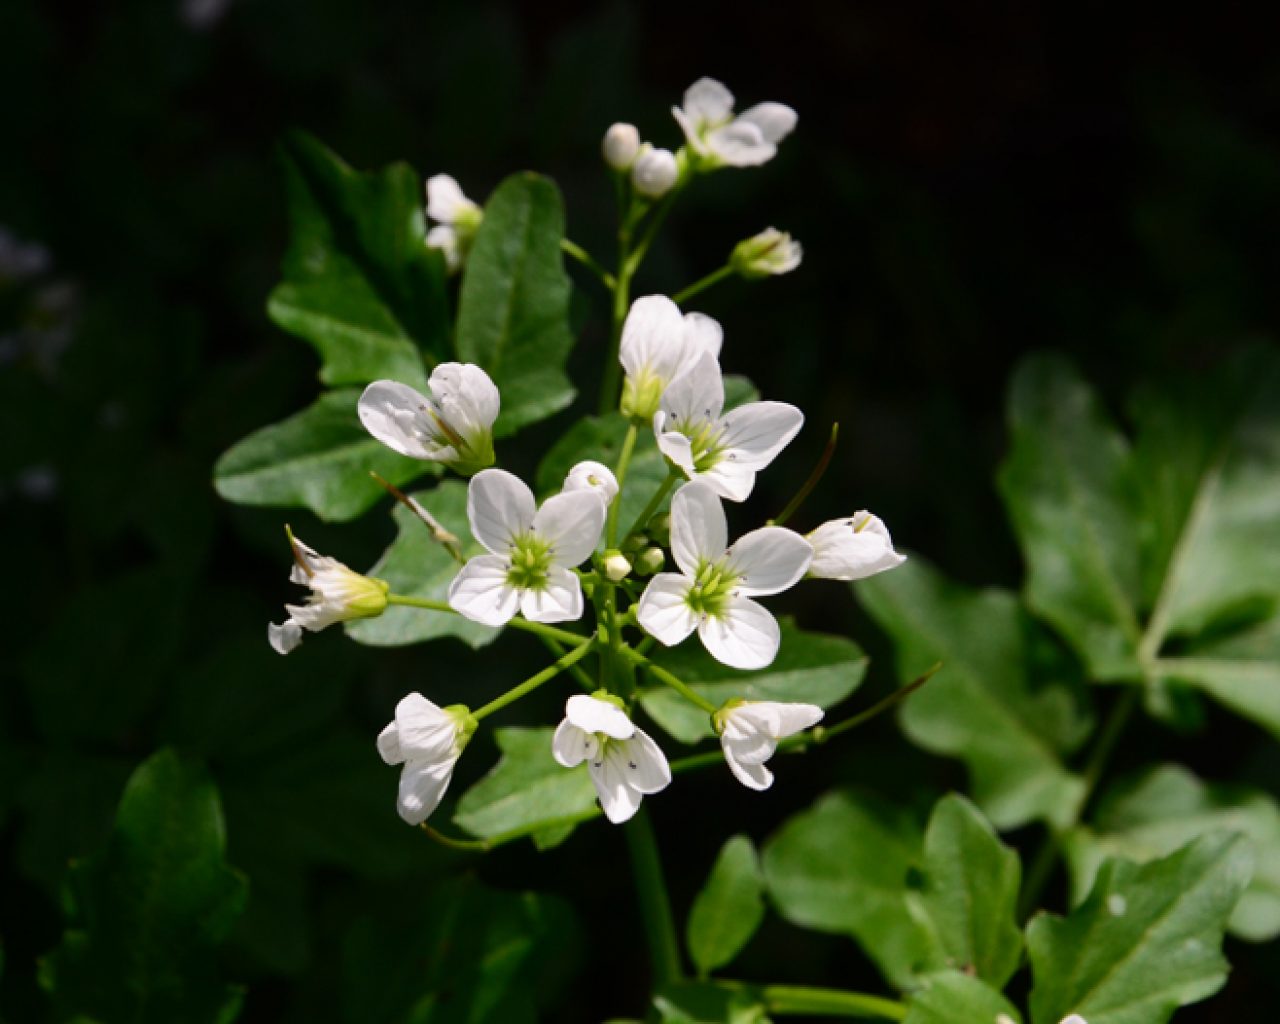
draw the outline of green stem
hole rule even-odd
[[[662,682],[674,689],[695,705],[712,715],[720,709],[698,694],[676,676],[634,649],[624,646],[619,652],[634,664],[641,665]]]
[[[606,287],[612,290],[615,285],[615,278],[597,262],[585,249],[566,238],[562,238],[561,243],[562,250],[596,275]]]
[[[569,666],[569,670],[572,675],[587,692],[593,692],[597,687],[581,665],[575,663]],[[567,653],[567,648],[558,641],[547,637],[542,637],[543,643],[557,658]]]
[[[684,477],[679,471],[673,469],[668,474],[643,510],[623,537],[623,541],[632,536],[639,535],[647,526],[649,521],[661,506],[662,502],[675,483]]]
[[[678,305],[682,305],[689,299],[697,295],[735,273],[734,269],[731,265],[727,264],[691,284],[674,295],[671,299]]]
[[[606,527],[606,548],[613,549],[617,544],[617,519],[626,477],[638,435],[638,429],[636,423],[630,423],[627,430],[614,474],[618,490],[609,506]]]
[[[584,822],[601,816],[603,812],[596,806],[575,814],[539,821],[481,839],[461,839],[446,835],[424,822],[420,827],[430,838],[444,846],[454,849],[476,852],[486,852],[495,848],[542,831],[555,829]]]
[[[512,618],[505,626],[527,632],[549,639],[575,646],[591,638],[580,634],[520,618]],[[388,604],[412,607],[452,614],[461,614],[446,602],[433,599],[413,597],[408,595],[388,594],[386,599]]]
[[[833,423],[827,443],[814,469],[800,489],[780,514],[769,522],[769,525],[785,525],[796,512],[824,475],[836,448],[839,423]]]
[[[641,237],[626,262],[629,269],[629,276],[634,275],[647,254],[648,250],[675,201],[687,182],[688,176],[683,173],[672,188],[659,202],[649,215],[649,220]]]
[[[630,285],[634,270],[629,259],[629,251],[631,235],[631,222],[629,212],[623,212],[618,234],[618,268],[612,289],[613,297],[610,340],[603,371],[599,401],[599,414],[603,416],[615,410],[619,400],[621,366],[619,360],[620,339],[629,307]]]
[[[766,985],[759,990],[765,1002],[767,1011],[775,1015],[817,1015],[833,1017],[901,1021],[907,1017],[907,1008],[902,1002],[874,995],[844,990],[802,986]]]
[[[554,663],[480,708],[472,712],[472,716],[478,721],[499,710],[529,693],[573,665],[584,657],[594,648],[595,637],[586,640],[578,646],[561,657]]]
[[[630,852],[642,920],[649,948],[654,974],[654,988],[661,988],[681,978],[682,970],[674,922],[654,834],[645,808],[641,807],[634,817],[624,825],[624,830]]]

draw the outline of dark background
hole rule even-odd
[[[209,483],[212,460],[235,440],[308,404],[316,390],[314,354],[270,325],[262,308],[285,243],[284,205],[272,145],[291,126],[313,132],[359,168],[405,159],[425,175],[446,170],[476,199],[523,166],[553,174],[567,195],[570,237],[608,257],[614,214],[597,147],[609,122],[629,119],[660,145],[680,141],[668,107],[703,73],[723,79],[745,105],[776,98],[800,111],[799,130],[764,169],[717,173],[682,200],[636,289],[671,293],[720,264],[734,241],[774,224],[804,241],[805,265],[784,280],[721,285],[699,304],[726,326],[725,367],[806,408],[810,425],[734,523],[776,512],[809,469],[828,421],[842,423],[837,461],[800,525],[871,506],[900,540],[969,583],[1019,585],[1020,563],[990,478],[1004,448],[1003,393],[1016,358],[1036,348],[1062,348],[1080,362],[1116,412],[1144,373],[1194,374],[1249,337],[1275,334],[1280,223],[1280,79],[1276,27],[1231,4],[1142,11],[1068,4],[419,4],[321,0],[84,4],[7,0],[0,16],[0,504],[5,540],[3,695],[0,701],[0,929],[5,951],[0,1014],[16,1023],[49,1019],[34,965],[61,937],[60,895],[68,862],[101,846],[128,772],[165,742],[208,760],[227,809],[230,860],[250,875],[253,902],[226,954],[226,974],[249,985],[244,1021],[364,1020],[343,967],[357,930],[394,960],[397,930],[430,913],[438,888],[467,870],[502,888],[551,887],[580,908],[586,942],[565,940],[564,966],[573,979],[550,1019],[585,1022],[641,1012],[647,972],[619,836],[597,825],[546,856],[512,848],[478,862],[444,852],[402,826],[393,814],[394,774],[374,757],[372,739],[403,692],[421,688],[441,704],[499,692],[538,652],[515,636],[476,656],[452,643],[393,653],[363,651],[332,630],[284,661],[266,647],[263,625],[291,598],[281,524],[355,566],[370,565],[391,532],[381,513],[353,527],[323,527],[298,510],[245,510],[219,502]],[[964,779],[955,765],[910,749],[886,719],[842,745],[787,764],[784,782],[760,799],[714,773],[688,779],[651,804],[681,919],[722,838],[741,830],[757,839],[835,782],[856,782],[920,805]],[[1121,750],[1120,766],[1176,756],[1206,776],[1280,787],[1280,759],[1260,731],[1209,708],[1204,730],[1190,737],[1139,724]],[[753,942],[734,973],[764,980],[877,987],[853,944],[773,922]],[[1265,1020],[1280,1002],[1272,950],[1228,943],[1236,970],[1224,995],[1178,1020]],[[856,635],[875,659],[861,702],[892,686],[887,649],[843,587],[779,600],[811,627]],[[588,318],[573,370],[591,409],[603,343],[604,305],[589,279],[579,280]],[[504,464],[524,472],[573,419],[565,413],[503,450]],[[494,760],[486,738],[464,759],[456,792]],[[551,694],[526,720],[555,721]]]

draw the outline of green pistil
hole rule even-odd
[[[702,562],[693,583],[685,597],[686,604],[695,614],[716,617],[722,614],[732,594],[740,582],[739,577],[735,574],[728,572],[722,563],[714,562]]]
[[[724,429],[719,423],[709,420],[694,421],[678,425],[676,429],[690,440],[691,454],[696,472],[700,473],[708,471],[723,459],[723,450],[720,444]]]
[[[529,533],[516,538],[511,550],[511,563],[507,577],[508,584],[518,589],[542,590],[546,588],[551,561],[550,545],[535,534]]]

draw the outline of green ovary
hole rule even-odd
[[[535,534],[526,534],[516,538],[511,550],[507,582],[513,587],[520,589],[542,590],[546,587],[552,562],[550,545]]]
[[[739,576],[728,571],[721,562],[701,562],[693,583],[685,597],[685,603],[695,614],[719,617],[724,611],[729,599],[739,583]]]

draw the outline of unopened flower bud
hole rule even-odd
[[[668,546],[670,541],[671,518],[668,513],[650,520],[647,532],[654,543],[660,546]]]
[[[661,548],[655,547],[650,547],[641,552],[635,561],[635,568],[638,574],[646,576],[659,572],[665,564],[665,555]]]
[[[625,171],[631,168],[636,159],[640,149],[639,133],[635,126],[627,123],[615,123],[607,130],[602,143],[602,154],[607,165],[617,171]]]
[[[660,198],[674,186],[678,176],[678,167],[675,155],[668,150],[655,148],[646,142],[637,156],[631,170],[633,186],[640,194],[652,199]]]
[[[617,582],[625,578],[631,571],[631,562],[618,549],[611,549],[605,552],[603,562],[605,573],[612,582]]]
[[[800,265],[802,257],[802,246],[788,234],[771,227],[758,234],[737,244],[731,253],[729,261],[735,272],[746,279],[758,279],[768,276],[785,274],[795,269]]]

